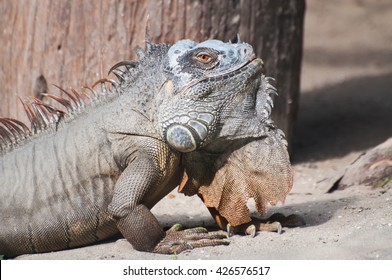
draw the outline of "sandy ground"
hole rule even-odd
[[[20,256],[19,259],[227,259],[392,259],[392,189],[372,189],[367,186],[354,186],[342,191],[328,192],[336,180],[343,174],[346,167],[364,151],[377,145],[392,136],[392,5],[390,1],[331,0],[327,1],[308,1],[305,29],[305,39],[300,110],[295,138],[295,152],[293,159],[295,174],[294,188],[287,198],[285,205],[271,208],[269,213],[301,214],[308,224],[304,227],[287,229],[281,234],[260,232],[255,238],[244,236],[232,236],[231,245],[196,249],[173,256],[137,252],[123,239],[78,249],[42,254]],[[152,209],[165,227],[179,222],[188,227],[203,225],[213,229],[214,223],[207,210],[197,197],[187,197],[175,192]]]

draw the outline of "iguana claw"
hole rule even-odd
[[[254,237],[255,237],[257,230],[255,225],[251,225],[245,230],[245,234],[248,235],[253,238]]]
[[[276,233],[280,234],[282,233],[282,226],[279,222],[267,223],[262,222],[258,221],[251,221],[253,222],[249,223],[235,227],[234,227],[229,224],[227,226],[227,236],[230,237],[236,234],[237,233],[244,233],[249,236],[253,238],[256,234],[257,231],[278,232]]]
[[[252,218],[251,222],[238,226],[234,227],[227,223],[227,236],[230,237],[237,233],[244,233],[249,236],[254,237],[257,231],[277,232],[278,234],[282,234],[282,227],[296,227],[303,226],[306,224],[304,220],[301,216],[294,214],[287,216],[287,217],[280,213],[276,213],[272,215],[272,216],[265,220],[256,218]]]
[[[231,242],[226,239],[227,235],[224,231],[208,232],[206,228],[200,227],[182,230],[182,226],[179,224],[174,224],[170,229],[166,231],[166,235],[164,239],[154,248],[153,252],[163,254],[177,254],[187,250],[200,247],[204,247],[222,245],[227,245]]]
[[[284,215],[280,213],[276,213],[272,215],[267,219],[271,222],[279,222],[283,227],[287,227],[291,228],[296,227],[300,227],[306,225],[306,223],[302,216],[296,214],[292,214],[288,216],[284,216]]]

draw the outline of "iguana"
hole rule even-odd
[[[145,51],[137,49],[138,61],[122,61],[110,69],[117,79],[105,78],[79,92],[74,89],[66,90],[60,88],[69,99],[46,93],[45,97],[60,102],[67,110],[61,110],[34,97],[21,101],[31,122],[31,129],[16,119],[0,118],[0,253],[9,257],[27,253],[46,252],[82,246],[112,237],[120,232],[137,250],[161,253],[173,253],[196,247],[227,244],[226,234],[220,231],[208,233],[201,228],[183,230],[177,225],[165,232],[150,210],[159,201],[177,186],[188,195],[199,194],[222,228],[233,228],[252,221],[244,208],[247,198],[254,197],[260,211],[264,212],[266,204],[284,200],[292,185],[292,174],[283,135],[269,119],[273,101],[269,94],[277,92],[264,75],[262,59],[257,59],[251,46],[243,42],[232,43],[210,40],[200,43],[184,39],[172,45],[151,43],[147,39]],[[257,183],[261,180],[264,185],[259,191]],[[268,191],[269,180],[273,181],[273,187]],[[241,160],[246,160],[243,173]],[[242,212],[232,214],[238,207]],[[241,173],[255,178],[244,178]],[[239,193],[235,188],[239,182]],[[95,89],[101,83],[101,90]]]

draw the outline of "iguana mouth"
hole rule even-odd
[[[252,55],[248,61],[243,64],[242,64],[223,73],[215,75],[207,75],[204,77],[191,83],[187,86],[182,89],[180,93],[183,93],[187,91],[195,85],[205,81],[217,81],[230,78],[235,76],[247,70],[252,67],[253,69],[254,67],[254,73],[258,72],[258,69],[261,73],[264,65],[262,60],[254,55]]]
[[[230,69],[224,73],[217,75],[213,75],[209,76],[207,75],[204,79],[208,78],[217,77],[215,78],[221,77],[225,75],[234,75],[238,74],[241,69],[247,68],[247,66],[254,62],[259,63],[262,69],[263,65],[263,63],[261,59],[256,58],[256,56],[254,53],[248,60],[248,61],[238,66],[231,69]]]

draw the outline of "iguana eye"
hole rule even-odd
[[[201,52],[195,57],[199,62],[203,63],[207,64],[207,63],[211,62],[212,58],[210,55],[205,52]]]

